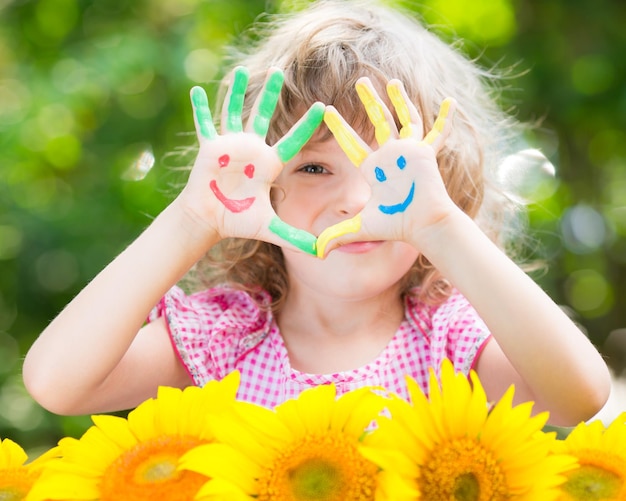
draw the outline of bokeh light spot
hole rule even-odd
[[[588,95],[592,95],[600,93],[610,88],[614,81],[615,77],[615,69],[610,59],[604,55],[588,55],[578,59],[572,64],[571,75],[572,83],[575,89],[582,94]]]
[[[423,3],[430,8],[423,10],[427,20],[432,23],[444,23],[444,25],[451,25],[458,34],[474,41],[495,46],[503,45],[511,39],[517,30],[514,8],[510,0],[473,0],[470,5],[464,0],[428,0]]]
[[[15,258],[21,249],[23,240],[23,234],[21,230],[11,225],[0,225],[0,260],[6,260]]]
[[[604,276],[595,270],[591,269],[584,269],[573,272],[568,278],[565,287],[565,291],[571,306],[577,310],[583,317],[592,318],[601,316],[609,311],[614,302],[614,294],[611,286]]]
[[[564,244],[568,250],[578,254],[583,254],[592,252],[601,247],[607,240],[609,235],[608,228],[603,215],[593,208],[589,206],[580,204],[572,207],[566,210],[561,221],[561,228]]]
[[[43,288],[52,292],[61,292],[68,289],[75,283],[79,276],[79,266],[76,257],[71,253],[63,249],[58,249],[45,252],[35,261],[35,270],[38,281]]]
[[[205,49],[198,49],[189,53],[185,59],[184,64],[185,73],[191,81],[199,83],[208,83],[216,77],[219,66],[219,56],[212,51]]]
[[[76,166],[81,157],[82,151],[82,147],[80,142],[76,136],[69,134],[52,138],[46,143],[44,151],[47,160],[54,166],[62,170],[66,170],[71,169]]]
[[[70,134],[74,128],[75,122],[73,115],[69,108],[62,104],[58,103],[53,103],[42,108],[38,115],[37,119],[39,127],[42,133],[51,138]]]
[[[498,169],[498,179],[501,185],[507,190],[508,194],[522,203],[529,203],[541,201],[553,195],[558,185],[555,175],[555,167],[542,152],[536,149],[525,149],[506,157]]]
[[[17,80],[9,79],[0,80],[0,127],[14,124],[23,120],[30,106],[31,95],[27,88]]]
[[[53,39],[62,39],[70,32],[75,25],[78,19],[78,8],[75,0],[40,0],[37,4],[35,13],[38,26],[42,33]]]

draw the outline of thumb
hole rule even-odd
[[[359,213],[352,218],[342,221],[323,230],[317,239],[317,256],[323,259],[329,252],[343,244],[354,241],[354,234],[360,232],[362,226],[361,221],[361,214]]]

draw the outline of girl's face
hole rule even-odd
[[[276,181],[277,188],[273,191],[273,201],[278,216],[288,224],[318,236],[325,228],[356,215],[370,198],[370,188],[360,170],[351,163],[334,138],[321,141],[314,138],[292,160],[287,163]],[[382,293],[397,285],[418,256],[418,251],[407,243],[396,241],[371,241],[351,243],[330,252],[324,260],[297,251],[283,249],[291,287],[303,286],[330,295],[347,299],[355,299],[371,297]]]

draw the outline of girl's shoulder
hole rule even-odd
[[[225,286],[218,286],[187,294],[180,286],[175,286],[167,292],[151,313],[150,320],[162,315],[207,321],[211,324],[218,319],[233,324],[246,324],[271,317],[271,311],[269,307],[271,299],[268,293],[261,291],[254,295],[244,291]]]
[[[269,333],[273,322],[273,316],[269,307],[271,301],[269,295],[263,291],[253,295],[243,291],[224,286],[220,286],[189,294],[177,286],[167,292],[149,315],[148,322],[160,317],[165,318],[171,340],[174,347],[196,384],[201,385],[212,379],[220,379],[235,368],[238,359],[265,339]]]

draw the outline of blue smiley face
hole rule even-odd
[[[379,205],[378,207],[380,211],[386,214],[393,214],[405,211],[412,202],[413,200],[415,189],[415,182],[413,181],[407,196],[406,197],[403,202],[391,205]],[[377,181],[381,182],[385,182],[387,179],[385,172],[378,165],[374,170]],[[406,166],[406,158],[402,155],[397,158],[396,163],[397,167],[402,171]]]

